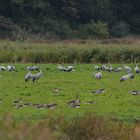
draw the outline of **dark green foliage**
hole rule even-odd
[[[11,20],[11,19],[3,17],[4,16],[0,16],[0,37],[4,39],[5,38],[10,38],[11,39],[16,37],[17,27]]]
[[[51,38],[60,39],[67,39],[83,37],[84,38],[92,38],[90,37],[99,38],[105,38],[109,36],[112,37],[123,37],[128,35],[128,33],[133,34],[140,34],[140,17],[139,4],[140,6],[139,0],[130,1],[130,0],[121,1],[115,0],[81,0],[77,1],[71,0],[47,0],[49,1],[41,0],[28,0],[30,1],[24,0],[0,0],[0,20],[2,24],[0,28],[0,38],[10,38],[14,39],[25,40],[29,38],[34,39],[53,39]],[[9,22],[11,26],[5,26],[3,25],[8,22]],[[14,31],[16,26],[16,32]]]
[[[129,25],[123,22],[123,21],[119,21],[121,22],[118,22],[114,25],[113,26],[111,30],[111,35],[115,37],[124,37],[128,36],[130,29],[129,30]]]
[[[109,34],[108,31],[108,29],[107,24],[103,23],[99,21],[96,23],[92,20],[91,22],[83,26],[82,26],[80,30],[81,30],[81,37],[84,38],[107,38]]]

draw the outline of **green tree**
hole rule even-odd
[[[91,22],[81,27],[81,36],[84,38],[107,38],[109,34],[108,31],[108,27],[106,23],[102,23],[101,21],[95,22],[92,20]]]

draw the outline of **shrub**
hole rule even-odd
[[[85,25],[80,27],[80,36],[84,38],[107,38],[109,34],[108,31],[108,27],[106,23],[102,23],[101,21],[95,22],[92,20],[91,22]]]
[[[72,31],[68,23],[64,21],[55,20],[51,19],[44,19],[42,23],[41,24],[40,28],[38,28],[38,32],[40,32],[45,35],[47,39],[54,38],[67,39],[72,37]]]

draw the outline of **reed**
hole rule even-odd
[[[0,62],[2,63],[13,62],[30,63],[28,62],[37,63],[75,63],[73,62],[82,63],[92,63],[96,62],[107,63],[126,63],[139,62],[140,60],[140,46],[139,41],[134,42],[134,41],[127,42],[126,40],[121,42],[115,40],[113,43],[113,41],[107,42],[109,41],[98,41],[85,40],[81,41],[68,41],[50,42],[30,42],[32,41],[21,42],[1,41],[0,44]]]

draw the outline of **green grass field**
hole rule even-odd
[[[49,116],[58,117],[64,117],[67,119],[80,117],[86,114],[91,113],[111,119],[115,120],[119,120],[127,122],[133,122],[140,119],[140,96],[138,95],[134,96],[129,93],[130,90],[140,90],[140,75],[136,75],[133,81],[128,80],[124,82],[120,83],[119,81],[120,77],[126,73],[123,71],[119,73],[112,72],[112,73],[107,72],[103,72],[103,79],[99,80],[93,78],[92,74],[94,70],[93,64],[79,64],[75,65],[76,69],[75,72],[71,72],[67,73],[58,71],[56,64],[40,64],[41,68],[43,72],[43,76],[38,81],[33,83],[31,80],[28,84],[24,82],[24,77],[27,72],[23,69],[29,64],[14,64],[19,72],[0,71],[1,76],[0,81],[0,98],[3,100],[0,104],[0,114],[1,120],[5,114],[10,114],[17,120],[40,120]],[[13,101],[20,98],[25,102],[40,103],[57,103],[59,107],[51,110],[47,109],[38,109],[31,107],[25,107],[20,109],[14,108]],[[80,108],[72,108],[68,106],[67,102],[74,99],[77,93],[81,102]],[[104,88],[107,90],[105,93],[97,95],[98,94],[90,94],[90,91],[94,90]],[[88,101],[94,101],[94,104],[83,104]],[[62,92],[54,93],[55,88],[59,89]],[[114,66],[119,66],[119,64],[114,64]]]

